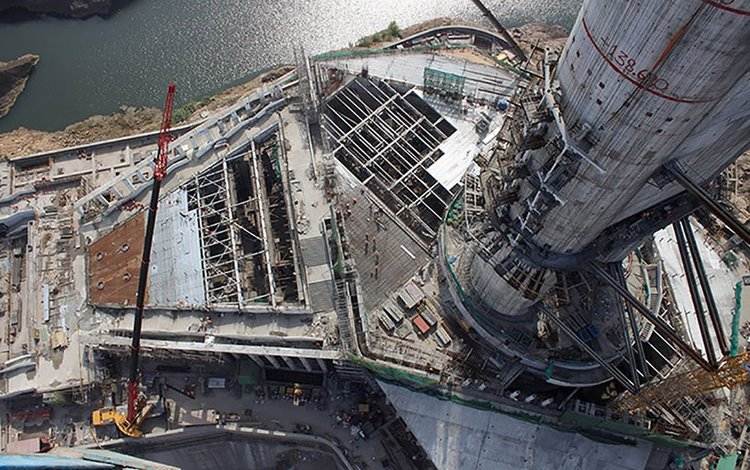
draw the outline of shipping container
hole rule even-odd
[[[429,331],[430,327],[420,314],[418,314],[412,318],[412,323],[422,335],[426,335]]]

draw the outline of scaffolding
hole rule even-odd
[[[467,219],[467,226],[477,220],[481,219],[485,214],[484,195],[481,180],[478,175],[474,175],[470,172],[466,172],[463,179],[464,187],[464,214]]]
[[[425,68],[423,74],[423,84],[425,89],[429,92],[437,92],[443,94],[452,95],[456,97],[464,96],[465,77],[431,68]]]
[[[273,278],[270,271],[266,238],[263,233],[262,223],[257,223],[256,215],[262,221],[263,204],[256,184],[243,200],[239,200],[235,177],[252,180],[258,171],[245,160],[250,156],[254,157],[254,149],[230,163],[225,157],[195,177],[183,186],[188,194],[188,209],[197,211],[207,306],[230,305],[245,306],[249,303],[267,299],[273,304]],[[262,287],[246,288],[247,282],[246,268],[258,265],[267,265],[269,276]],[[253,219],[244,224],[240,219]],[[249,172],[242,176],[237,173]],[[245,161],[243,165],[237,163]]]
[[[705,394],[723,387],[732,388],[747,383],[750,378],[750,351],[734,357],[729,357],[724,359],[717,370],[707,370],[700,368],[676,375],[644,389],[638,394],[625,393],[617,400],[617,406],[621,409],[631,412],[642,410],[661,405],[667,405],[685,397],[699,397]]]
[[[300,45],[294,49],[294,55],[298,79],[299,94],[302,99],[305,119],[309,125],[313,125],[317,124],[319,117],[319,102],[316,90],[316,80],[308,57],[305,52],[303,47]]]
[[[267,203],[267,208],[263,209],[263,223],[268,242],[269,275],[273,280],[273,302],[282,301],[299,301],[303,290],[301,284],[299,260],[295,234],[291,223],[295,218],[289,185],[283,139],[279,133],[276,139],[261,145],[257,149],[253,143],[254,161],[259,167],[257,171],[259,193]]]
[[[251,140],[246,147],[224,155],[217,161],[182,185],[188,197],[188,211],[196,213],[206,305],[210,307],[226,306],[243,308],[264,307],[276,308],[282,303],[305,304],[299,243],[294,226],[295,214],[291,197],[290,184],[283,135],[280,130],[259,142]]]
[[[740,187],[743,179],[741,178],[738,164],[735,162],[728,166],[721,174],[719,178],[720,186],[720,196],[721,200],[733,203],[738,196]]]

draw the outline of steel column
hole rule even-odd
[[[281,368],[281,364],[280,363],[276,357],[271,355],[266,355],[264,356],[273,366],[273,367],[278,369]]]
[[[633,382],[636,390],[640,390],[640,383],[633,346],[631,343],[630,336],[628,332],[625,308],[623,300],[619,296],[616,300],[616,307],[622,330],[623,331],[624,341],[627,353],[629,366],[631,371]],[[616,266],[613,265],[614,275],[619,278],[620,269]],[[637,332],[634,331],[634,337]],[[640,337],[635,340],[639,341]]]
[[[285,356],[280,356],[282,360],[290,370],[297,370],[297,368],[294,363],[292,358]]]
[[[666,164],[664,168],[674,179],[690,193],[701,201],[711,212],[714,215],[727,225],[732,231],[750,245],[750,230],[710,196],[707,191],[687,176],[678,165],[675,161]]]
[[[304,357],[299,357],[300,361],[303,365],[305,369],[309,372],[313,370],[312,367],[312,366],[308,359]]]
[[[623,373],[610,364],[587,344],[579,338],[575,332],[564,322],[546,308],[543,304],[541,310],[556,326],[566,334],[582,349],[587,353],[598,363],[603,367],[619,382],[629,391],[634,394],[637,393],[637,388]]]
[[[712,371],[716,369],[704,359],[701,354],[696,351],[682,339],[678,333],[665,321],[653,313],[625,288],[618,283],[600,264],[590,264],[590,270],[611,286],[629,303],[645,317],[649,321],[653,324],[656,330],[671,341],[681,350],[705,370]]]
[[[642,340],[641,340],[639,328],[633,310],[629,304],[624,305],[624,309],[627,314],[634,340],[638,354],[638,358],[641,366],[643,376],[647,380],[651,377],[651,373],[647,363]],[[627,289],[625,276],[621,265],[617,265],[617,279],[623,288]]]
[[[711,289],[700,254],[694,234],[691,229],[689,218],[685,217],[682,221],[687,242],[696,270],[703,294],[703,296],[706,300],[707,307],[713,327],[715,331],[718,345],[722,353],[726,356],[729,352],[726,337],[722,326],[714,296],[713,295]]]
[[[685,239],[684,228],[678,221],[672,225],[676,235],[679,252],[683,267],[685,272],[691,298],[695,310],[695,314],[697,318],[700,332],[709,362],[715,367],[717,366],[715,352],[713,348],[703,307],[695,277],[692,264],[688,250],[687,243]]]

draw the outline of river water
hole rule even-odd
[[[259,70],[292,60],[293,44],[301,42],[309,54],[345,47],[363,36],[384,28],[393,20],[404,26],[440,16],[480,20],[479,12],[470,0],[133,0],[108,19],[92,18],[84,21],[47,18],[11,23],[0,23],[0,60],[7,60],[29,52],[39,54],[41,59],[26,88],[9,115],[0,119],[0,133],[20,126],[45,130],[55,130],[95,114],[109,114],[123,105],[160,106],[168,80],[174,80],[178,87],[177,105],[206,96],[241,81]],[[484,0],[503,24],[510,27],[533,21],[552,22],[570,29],[583,0]]]

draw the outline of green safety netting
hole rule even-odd
[[[716,465],[716,470],[735,470],[737,467],[738,457],[739,457],[737,453],[733,453],[724,456],[720,458]]]
[[[423,70],[423,79],[424,87],[434,89],[448,93],[463,94],[465,83],[465,77],[428,67]]]
[[[400,386],[419,393],[423,393],[441,400],[447,400],[459,405],[465,406],[480,410],[501,413],[532,424],[548,426],[563,432],[577,432],[595,441],[612,444],[629,445],[634,445],[633,437],[650,441],[664,447],[673,448],[682,448],[689,447],[687,443],[663,435],[652,433],[645,429],[622,422],[610,421],[569,411],[564,412],[559,420],[559,424],[552,423],[548,417],[510,410],[492,402],[476,399],[472,399],[462,396],[440,387],[438,381],[406,371],[386,366],[367,359],[351,357],[350,360],[373,373],[378,380]]]
[[[737,282],[735,286],[735,305],[733,313],[730,343],[730,357],[736,357],[739,351],[739,337],[741,309],[742,291],[742,282]]]
[[[341,59],[369,57],[367,56],[390,54],[421,53],[434,53],[438,51],[447,49],[451,50],[474,49],[473,47],[464,45],[423,45],[421,46],[414,46],[407,49],[390,49],[368,48],[353,48],[327,52],[316,55],[312,57],[312,61],[327,61]],[[495,63],[499,66],[516,75],[523,77],[528,78],[528,74],[504,59],[500,60],[491,55]]]

